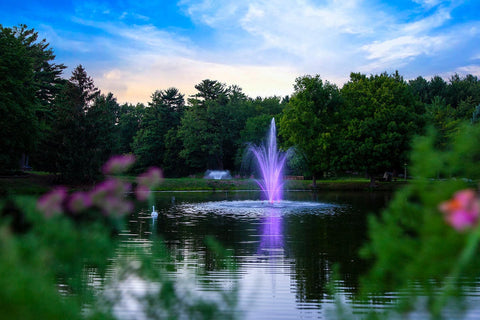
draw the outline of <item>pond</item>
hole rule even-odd
[[[258,200],[261,195],[257,192],[162,192],[156,193],[155,202],[158,219],[151,219],[151,209],[146,206],[141,207],[130,217],[127,229],[120,234],[122,245],[129,247],[148,248],[153,238],[159,236],[163,239],[173,258],[168,269],[169,276],[178,280],[194,274],[194,286],[189,289],[202,294],[235,287],[237,292],[239,319],[317,319],[328,318],[328,311],[333,308],[333,299],[327,288],[334,265],[339,265],[340,278],[336,283],[336,290],[347,299],[356,293],[360,276],[368,266],[358,258],[358,250],[366,240],[367,214],[380,212],[391,198],[391,193],[331,193],[287,192],[285,196],[287,201],[279,205],[270,206]],[[221,265],[205,242],[208,237],[215,239],[230,255],[236,268],[227,268]],[[141,320],[134,304],[123,303],[118,312],[129,318],[134,314]],[[356,311],[361,313],[365,306],[359,305]]]

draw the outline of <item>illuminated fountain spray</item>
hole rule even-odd
[[[254,155],[257,161],[258,167],[262,176],[262,179],[257,181],[266,198],[271,203],[282,200],[283,186],[283,178],[282,180],[283,169],[287,156],[287,154],[283,152],[279,152],[277,148],[275,119],[272,117],[269,133],[266,141],[264,145],[254,146],[249,149]]]

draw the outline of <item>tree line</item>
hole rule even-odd
[[[0,142],[0,171],[7,172],[20,167],[19,160],[28,156],[29,162],[35,169],[56,173],[62,179],[68,181],[86,181],[95,179],[100,172],[99,168],[111,155],[133,153],[137,159],[135,170],[141,171],[150,166],[162,167],[166,176],[183,176],[203,172],[207,169],[226,169],[240,173],[244,152],[249,143],[260,144],[265,135],[271,118],[276,117],[280,144],[285,149],[293,146],[296,151],[288,166],[292,173],[317,178],[337,172],[354,171],[371,176],[386,171],[401,172],[407,163],[412,139],[429,128],[436,129],[438,146],[442,146],[464,121],[476,122],[480,116],[480,80],[471,74],[463,77],[456,74],[446,81],[437,75],[429,80],[420,77],[406,82],[399,73],[370,75],[351,73],[349,81],[340,88],[315,74],[296,78],[293,95],[285,97],[250,98],[238,87],[207,78],[195,86],[197,93],[187,98],[175,87],[154,91],[148,104],[119,104],[112,93],[102,93],[81,65],[77,66],[68,79],[61,77],[66,65],[56,63],[53,51],[45,39],[39,41],[38,33],[24,25],[8,28],[0,26],[0,130],[2,138]]]

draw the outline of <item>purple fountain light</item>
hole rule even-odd
[[[286,160],[287,154],[283,152],[279,152],[277,149],[275,120],[272,118],[269,132],[265,145],[254,146],[249,149],[255,156],[260,171],[262,176],[262,180],[256,180],[268,201],[271,203],[282,200],[283,186],[283,168]]]

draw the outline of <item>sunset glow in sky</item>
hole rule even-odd
[[[0,22],[5,28],[23,24],[34,29],[49,42],[57,57],[55,63],[63,63],[69,67],[63,75],[68,79],[74,67],[81,63],[103,93],[112,92],[119,102],[146,103],[155,90],[176,87],[187,96],[196,93],[194,86],[204,79],[218,80],[228,85],[238,85],[250,97],[284,96],[292,93],[295,77],[320,74],[322,79],[335,83],[341,87],[349,78],[350,71],[370,74],[399,71],[406,79],[439,75],[447,79],[454,73],[480,75],[480,0],[405,0],[399,1],[377,0],[204,0],[157,1],[137,0],[109,1],[12,1],[0,0]]]

